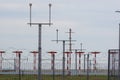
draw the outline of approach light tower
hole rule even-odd
[[[54,51],[50,51],[47,53],[51,54],[51,70],[55,70],[54,69],[55,58],[55,54],[58,53]]]
[[[0,71],[2,71],[2,54],[6,52],[4,51],[0,51]]]
[[[69,50],[71,53],[72,49],[72,42],[71,44],[72,40],[71,42],[72,38],[72,33],[73,33],[71,28],[70,27],[69,32],[67,32],[69,35]]]
[[[42,35],[42,25],[47,25],[51,26],[52,25],[51,20],[51,8],[52,4],[50,2],[49,7],[49,22],[47,23],[33,23],[32,20],[31,15],[32,3],[29,4],[30,8],[30,23],[28,23],[30,26],[35,25],[37,25],[39,30],[38,34],[39,34],[38,38],[39,36],[38,41],[38,80],[42,80],[42,50],[41,41],[42,43],[41,39],[42,41],[41,37],[42,39],[41,33]]]
[[[72,33],[73,33],[71,28],[70,27],[69,32],[67,32],[69,35],[69,52],[72,52]],[[71,53],[69,54],[68,52],[67,56],[69,60],[68,66],[69,64],[68,69],[69,72],[68,75],[71,75],[70,68],[71,70]]]
[[[59,40],[58,37],[58,29],[56,30],[57,34],[57,38],[56,36],[57,39],[56,40],[52,40],[52,41],[56,41],[58,44],[58,42],[62,42],[63,44],[63,50],[62,63],[62,80],[65,80],[65,43],[68,42],[69,42],[69,40]],[[76,40],[72,40],[70,41],[75,41]]]
[[[66,74],[71,75],[70,67],[71,65],[71,59],[68,58],[70,58],[69,54],[70,55],[73,53],[71,52],[67,51],[69,52],[65,52],[63,53],[67,55],[67,71],[68,73]]]
[[[93,71],[96,71],[97,70],[96,66],[97,68],[96,56],[96,54],[99,54],[101,52],[98,52],[94,51],[96,52],[92,52],[90,53],[94,54],[94,62],[93,67]]]
[[[20,71],[20,63],[21,57],[21,53],[24,53],[21,51],[14,51],[12,52],[16,54],[15,65],[16,65],[15,68],[17,72]]]
[[[51,69],[53,72],[53,80],[55,80],[55,54],[58,53],[54,51],[50,51],[47,53],[51,54]]]
[[[36,57],[38,53],[38,51],[32,51],[29,53],[33,53],[33,58],[34,58],[33,62],[34,66],[33,64],[33,70],[36,71],[37,70],[36,66],[37,60],[36,62],[37,58]]]
[[[79,64],[78,62],[79,66],[79,69],[78,70],[80,74],[81,68],[81,55],[85,53],[81,51],[77,51],[79,52],[74,52],[79,55]]]

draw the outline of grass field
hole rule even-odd
[[[0,80],[19,80],[19,75],[0,75]],[[65,76],[65,80],[87,80],[87,77],[85,76]],[[21,78],[21,80],[37,80],[37,75],[22,75]],[[107,76],[98,76],[92,75],[94,76],[89,76],[89,80],[107,80]],[[49,75],[43,75],[42,78],[42,80],[53,80],[53,76]],[[62,80],[62,76],[58,75],[56,75],[54,80]]]

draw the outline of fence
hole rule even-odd
[[[119,75],[119,49],[110,49],[108,52],[109,56],[108,54],[108,80],[120,80]]]
[[[62,65],[62,57],[55,59],[54,69],[51,67],[53,66],[51,60],[52,60],[51,58],[47,59],[42,59],[42,80],[96,80],[94,79],[99,80],[97,79],[102,80],[107,80],[107,67],[108,67],[106,62],[99,63],[99,61],[96,65],[96,71],[94,71],[94,62],[90,56],[91,55],[85,57],[85,59],[86,57],[85,61],[84,61],[84,57],[82,57],[81,58],[81,69],[79,69],[79,64],[77,64],[77,68],[76,69],[76,65],[74,61],[71,63],[70,75],[68,75],[67,64],[67,60],[65,60],[65,73],[64,78],[62,74],[63,74]],[[2,67],[0,71],[0,80],[37,80],[38,69],[37,60],[35,62],[34,59],[24,58],[22,58],[16,61],[16,57],[15,55],[13,59],[9,59],[9,57],[4,57],[8,55],[7,54],[5,55],[1,58],[2,62],[0,63],[2,63]],[[79,63],[79,61],[76,62]],[[21,56],[23,55],[22,53]],[[104,68],[103,66],[104,64]]]

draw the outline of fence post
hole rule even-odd
[[[110,76],[110,50],[108,50],[108,80],[111,78],[109,78]]]

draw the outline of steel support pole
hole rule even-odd
[[[89,54],[87,54],[87,80],[89,80]]]
[[[64,80],[65,72],[65,41],[69,41],[67,40],[51,40],[54,41],[62,41],[63,43],[63,50],[62,63],[62,80]]]
[[[32,7],[32,3],[29,4],[30,8],[30,27],[31,25],[31,21],[32,23],[31,18],[32,20],[31,15],[32,15],[31,11]]]
[[[36,53],[34,53],[34,68],[33,68],[35,72],[36,70]]]
[[[95,57],[94,64],[94,70],[96,73],[96,54],[94,54],[94,59]]]
[[[84,54],[84,71],[85,73],[86,62],[85,64],[86,58],[86,54]]]
[[[120,23],[119,25],[119,56],[118,69],[119,69],[118,72],[118,80],[120,80]]]
[[[51,64],[52,76],[53,80],[55,80],[55,53],[58,53],[54,51],[49,51],[51,52],[47,52],[51,54]]]
[[[19,80],[21,80],[21,68],[20,70],[21,66],[21,54],[20,53],[18,54],[19,60]]]
[[[54,66],[55,62],[55,54],[52,54],[53,58],[53,62],[52,60],[53,64],[53,80],[55,80],[55,64]]]
[[[2,73],[2,53],[0,53],[0,70]]]
[[[79,73],[80,75],[81,67],[81,53],[79,53]]]
[[[76,76],[77,74],[77,52],[76,54],[77,50],[75,50],[75,64]]]
[[[106,80],[110,80],[110,49],[108,52],[108,79]]]
[[[41,34],[42,32],[41,31],[42,27],[40,23],[39,26],[39,30],[38,35],[39,33],[38,38],[39,36],[38,43],[38,80],[42,80],[42,71],[41,73],[42,69],[41,70],[42,67],[42,63],[41,65],[42,60],[41,62],[42,58],[41,53],[42,53],[41,42]]]
[[[65,72],[65,41],[63,39],[63,71],[62,76],[62,80],[64,80]]]
[[[73,52],[72,51],[72,45],[71,41],[72,43],[71,38],[72,40],[71,35],[72,31],[73,30],[69,29],[70,32],[69,37],[70,42],[69,45],[70,45],[69,48],[70,52]],[[69,55],[68,53],[69,57],[69,70],[68,74],[71,75],[71,53]]]

